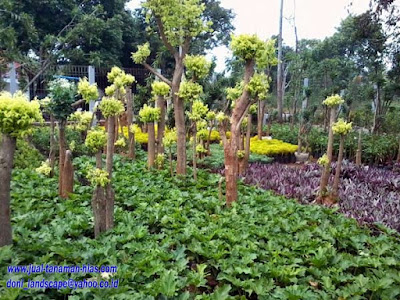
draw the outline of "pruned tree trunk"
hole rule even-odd
[[[94,219],[94,228],[95,238],[97,238],[101,233],[106,231],[106,202],[107,202],[105,190],[104,188],[100,186],[96,186],[93,193],[91,202],[93,211]]]
[[[63,191],[64,183],[63,185],[64,177],[64,164],[65,160],[66,144],[65,130],[66,124],[66,120],[62,120],[60,121],[59,122],[59,194],[62,198],[64,194]]]
[[[175,124],[177,131],[177,164],[176,171],[178,175],[186,175],[186,137],[185,124],[184,101],[176,94],[178,93],[184,69],[183,62],[183,58],[177,58],[176,61],[171,88],[171,92],[173,100],[174,106]]]
[[[61,198],[68,198],[70,193],[73,193],[74,175],[74,171],[72,161],[72,152],[68,149],[65,154],[65,159],[63,169],[63,185]]]
[[[114,216],[114,192],[112,188],[112,178],[113,160],[115,137],[115,133],[116,117],[111,115],[108,119],[107,153],[106,156],[106,170],[108,173],[110,181],[107,185],[105,191],[106,198],[105,209],[105,219],[101,221],[106,223],[104,224],[105,231],[110,229],[113,228],[114,222],[113,218]]]
[[[359,132],[358,143],[358,147],[356,153],[356,164],[357,166],[361,166],[362,160],[362,131],[360,128]],[[399,146],[400,148],[400,145]]]
[[[127,88],[126,101],[127,99],[127,116],[128,136],[128,157],[131,159],[135,159],[135,137],[134,132],[131,132],[130,127],[133,123],[133,105],[132,92],[130,88]]]
[[[210,126],[207,139],[206,148],[208,152],[208,155],[210,155],[210,148],[211,138],[213,126],[211,124]]]
[[[10,188],[12,171],[14,158],[14,154],[16,149],[16,138],[6,134],[3,134],[1,139],[0,150],[0,247],[12,244],[11,212],[10,205]]]
[[[150,169],[154,167],[155,157],[155,135],[154,122],[149,122],[148,124],[147,122],[148,134],[148,168]]]
[[[324,197],[327,193],[327,187],[329,179],[330,173],[330,165],[332,161],[333,143],[333,131],[332,126],[335,121],[336,115],[336,108],[332,107],[330,110],[330,114],[329,131],[328,141],[327,154],[329,162],[324,168],[321,177],[319,195],[320,197]]]
[[[244,157],[241,161],[241,162],[240,171],[239,169],[240,174],[244,174],[246,171],[248,167],[249,162],[250,150],[251,129],[252,125],[252,115],[250,112],[248,115],[248,121],[246,135],[245,139],[244,148],[245,153]]]
[[[169,160],[170,172],[172,178],[173,175],[173,170],[172,155],[172,149],[173,148],[169,147]]]
[[[197,179],[197,155],[196,151],[197,145],[197,125],[195,121],[193,123],[193,157],[192,155],[193,161],[193,175],[195,182]]]
[[[262,140],[262,135],[263,117],[264,105],[263,101],[259,100],[258,101],[257,118],[257,127],[258,139],[261,140]]]
[[[233,202],[237,201],[238,195],[237,187],[238,171],[238,161],[237,152],[239,148],[240,136],[240,125],[250,105],[249,92],[244,90],[240,98],[236,100],[236,104],[230,119],[231,127],[231,136],[229,140],[226,139],[225,133],[221,129],[221,133],[223,136],[224,145],[225,165],[226,191],[226,197],[227,205],[230,206]],[[254,66],[255,62],[252,60],[246,62],[244,78],[244,84],[247,85],[254,73]]]
[[[337,199],[339,194],[339,190],[340,176],[341,169],[343,158],[344,146],[344,142],[345,136],[341,134],[340,139],[339,153],[338,157],[335,174],[333,186],[332,191],[332,195],[334,199]]]
[[[56,149],[55,130],[55,120],[53,115],[50,115],[50,144],[49,161],[51,169],[50,176],[51,177],[55,176],[54,175],[54,172],[56,156]]]
[[[164,152],[163,137],[164,137],[166,118],[166,102],[164,97],[162,96],[158,96],[157,101],[157,107],[160,108],[160,119],[158,123],[157,140],[157,153],[159,154],[163,154]]]

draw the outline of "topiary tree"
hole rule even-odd
[[[99,106],[100,109],[107,122],[107,136],[106,171],[108,175],[109,181],[105,187],[104,191],[105,195],[100,195],[97,197],[105,197],[106,199],[105,215],[106,217],[104,221],[105,222],[104,227],[106,231],[114,227],[114,222],[113,214],[114,210],[114,192],[112,186],[112,175],[113,159],[115,144],[114,146],[116,131],[115,133],[116,118],[124,112],[124,107],[121,101],[114,98],[104,97],[103,98]]]
[[[142,122],[146,123],[147,125],[148,137],[148,167],[149,169],[154,167],[155,157],[155,135],[154,122],[157,122],[160,118],[160,110],[161,109],[148,106],[145,104],[141,110],[139,112],[139,116]]]
[[[106,133],[102,130],[93,130],[89,131],[85,141],[85,145],[90,151],[96,155],[96,168],[88,173],[88,178],[95,187],[92,197],[92,206],[94,218],[94,227],[95,237],[99,237],[99,234],[106,231],[106,205],[107,201],[105,196],[106,194],[104,189],[110,181],[107,171],[102,170],[102,151],[107,142],[107,137]]]
[[[166,101],[165,97],[170,93],[170,86],[164,82],[161,82],[157,81],[152,83],[152,93],[156,98],[156,105],[160,110],[160,118],[158,122],[157,139],[157,153],[159,154],[163,154],[164,152],[163,139],[165,130],[166,114]]]
[[[240,139],[240,126],[251,104],[251,94],[255,92],[259,84],[258,77],[253,78],[256,62],[260,62],[260,68],[265,61],[265,51],[271,51],[267,44],[259,39],[256,35],[240,35],[238,36],[232,36],[231,48],[235,56],[245,63],[243,83],[243,90],[239,97],[234,101],[231,115],[229,120],[231,136],[228,141],[224,130],[220,130],[224,146],[225,164],[226,192],[226,200],[228,206],[238,198],[237,189],[238,167],[238,154]]]
[[[50,82],[49,85],[49,95],[51,99],[49,106],[51,113],[58,122],[59,134],[59,195],[64,198],[68,198],[68,194],[72,192],[72,190],[65,190],[65,181],[64,179],[65,175],[64,168],[66,157],[66,149],[67,151],[66,142],[65,131],[68,117],[72,114],[74,110],[73,106],[77,92],[75,84],[69,82],[65,79],[57,79]]]
[[[17,138],[22,137],[30,132],[33,123],[42,120],[40,109],[40,104],[36,101],[29,102],[25,95],[19,92],[13,95],[3,91],[0,95],[0,131],[1,135],[0,140],[0,176],[1,180],[0,189],[0,247],[7,245],[12,244],[12,238],[10,202],[10,190],[11,176],[16,146]]]
[[[352,130],[352,123],[345,122],[343,119],[339,119],[337,122],[332,125],[332,129],[333,133],[340,136],[339,154],[338,157],[335,174],[333,186],[332,191],[332,198],[336,200],[338,197],[339,186],[340,178],[341,167],[343,159],[344,145],[346,135]]]
[[[198,0],[183,1],[179,0],[148,0],[143,2],[142,6],[147,12],[147,22],[154,21],[157,25],[159,35],[163,43],[175,60],[175,67],[171,81],[158,72],[145,61],[150,55],[150,47],[148,43],[138,47],[138,52],[131,54],[135,63],[141,64],[161,80],[170,86],[173,101],[178,140],[177,145],[177,174],[186,174],[186,136],[185,125],[184,100],[180,98],[178,94],[184,69],[184,60],[189,51],[192,39],[202,33],[209,31],[211,23],[205,23],[202,16],[206,6]]]
[[[334,124],[336,117],[336,113],[337,107],[345,101],[338,95],[334,95],[326,98],[322,103],[328,107],[330,112],[329,131],[328,140],[327,153],[327,158],[329,163],[325,164],[321,177],[319,193],[318,202],[322,203],[324,198],[327,194],[327,188],[330,172],[330,165],[332,161],[333,143],[333,132],[332,125]]]

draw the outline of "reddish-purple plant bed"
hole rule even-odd
[[[339,211],[349,217],[355,218],[361,223],[366,224],[381,223],[390,228],[400,231],[400,173],[395,171],[370,167],[358,167],[353,164],[348,162],[344,162],[342,169],[341,175]],[[279,194],[292,198],[298,199],[301,203],[308,204],[312,203],[315,199],[319,187],[321,171],[321,167],[316,164],[309,164],[301,166],[289,166],[275,163],[273,164],[262,164],[254,163],[249,166],[247,173],[242,177],[245,183],[259,186],[260,188],[272,190]],[[333,164],[332,172],[330,180],[332,186],[335,165]]]

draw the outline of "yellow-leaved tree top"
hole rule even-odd
[[[13,137],[20,137],[25,135],[29,133],[32,127],[32,123],[39,121],[39,122],[43,120],[40,110],[40,105],[38,101],[33,101],[29,102],[26,96],[22,92],[18,92],[13,95],[7,92],[2,92],[0,95],[0,132],[9,135]]]

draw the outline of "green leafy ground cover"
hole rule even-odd
[[[93,239],[93,223],[90,205],[92,187],[76,183],[75,194],[68,201],[57,198],[56,179],[45,178],[29,170],[14,170],[12,186],[12,203],[14,238],[14,246],[0,248],[0,299],[66,299],[68,294],[70,299],[250,299],[397,299],[400,294],[400,243],[391,233],[374,236],[366,229],[360,228],[354,220],[348,219],[326,208],[315,206],[303,206],[295,202],[252,187],[239,185],[240,202],[228,210],[218,199],[218,175],[199,170],[197,183],[188,177],[184,180],[169,176],[169,171],[148,172],[144,161],[132,163],[116,156],[114,178],[116,195],[115,228],[97,240]],[[5,288],[5,283],[11,276],[6,273],[6,265],[25,265],[43,263],[58,265],[118,265],[118,273],[114,276],[120,280],[120,287],[115,290],[13,290]],[[32,274],[28,276],[12,275],[13,279],[40,280],[44,277],[50,280],[89,279],[94,275],[72,274]],[[83,176],[88,165],[94,165],[94,160],[83,157],[75,160],[78,179]]]

